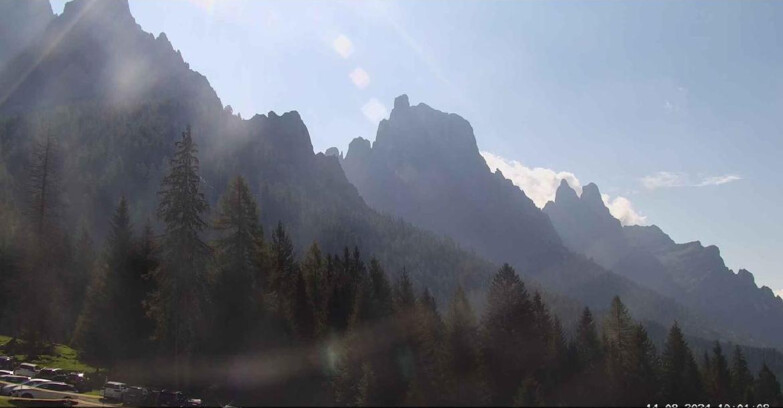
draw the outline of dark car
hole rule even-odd
[[[201,399],[192,399],[186,398],[184,394],[179,391],[161,390],[157,395],[155,405],[162,407],[198,407],[202,405]]]
[[[13,357],[4,356],[0,356],[0,370],[13,370],[14,368],[14,364],[15,362]]]
[[[61,374],[64,374],[62,369],[56,368],[42,368],[37,374],[35,378],[50,379],[52,379],[57,376]]]
[[[123,394],[122,399],[123,404],[128,405],[135,405],[139,406],[148,405],[150,401],[150,392],[146,388],[137,386],[130,386],[126,388]]]
[[[66,383],[75,387],[79,393],[90,391],[91,389],[89,382],[83,373],[77,372],[70,372],[66,373],[60,374],[52,378],[53,381],[58,381]]]

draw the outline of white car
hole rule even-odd
[[[30,380],[23,382],[19,384],[10,384],[4,387],[3,387],[2,391],[4,395],[12,395],[15,390],[21,387],[31,387],[42,384],[47,382],[51,382],[50,380],[42,379],[30,379]]]
[[[103,397],[106,399],[111,399],[113,400],[122,401],[124,392],[128,388],[125,383],[115,382],[108,382],[104,385],[103,392]]]
[[[74,387],[68,384],[60,382],[52,382],[50,381],[31,386],[22,385],[12,391],[11,397],[43,399],[74,399],[77,391]]]
[[[21,384],[30,380],[30,378],[25,376],[7,375],[2,375],[0,378],[0,386],[2,386],[0,389],[0,394],[5,396],[10,395],[10,389],[15,386]]]
[[[21,363],[14,371],[14,375],[20,375],[30,377],[35,377],[38,372],[37,366],[35,364],[27,363]]]
[[[9,370],[0,370],[0,376],[5,375],[12,375],[14,374],[13,371]]]

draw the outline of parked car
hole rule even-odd
[[[14,359],[13,357],[5,356],[0,356],[0,369],[5,370],[13,370],[14,364]]]
[[[149,390],[143,387],[135,386],[128,386],[122,396],[122,401],[124,405],[141,406],[148,405],[149,403],[150,394]]]
[[[30,378],[25,376],[19,376],[11,374],[12,375],[4,375],[0,376],[0,380],[4,383],[0,389],[0,395],[10,395],[10,388],[14,386],[25,382],[30,380]],[[9,391],[6,392],[6,386]]]
[[[83,372],[72,372],[66,374],[65,378],[62,382],[72,385],[80,392],[86,392],[91,390],[92,388],[89,381]]]
[[[13,371],[11,370],[0,370],[0,375],[13,375]]]
[[[30,379],[18,384],[10,384],[4,387],[3,387],[2,391],[3,395],[12,395],[13,391],[20,387],[27,386],[33,386],[48,382],[51,380],[41,379]]]
[[[103,398],[121,401],[124,392],[127,387],[126,384],[118,382],[110,382],[105,383],[103,390]]]
[[[179,391],[161,390],[157,396],[156,406],[165,407],[198,407],[202,405],[202,401],[199,399],[186,398],[184,394]]]
[[[50,380],[54,377],[60,374],[64,374],[63,370],[59,368],[44,368],[39,371],[38,372],[35,377],[37,378],[50,379]]]
[[[74,399],[76,390],[73,386],[60,382],[54,382],[51,381],[31,386],[27,386],[23,385],[14,390],[11,395],[13,397],[43,399]]]
[[[20,375],[30,377],[35,377],[38,371],[36,364],[26,363],[21,363],[14,371],[14,375]]]

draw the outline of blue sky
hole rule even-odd
[[[224,102],[246,117],[270,111],[299,110],[308,127],[317,152],[336,145],[343,151],[354,137],[374,138],[378,120],[386,114],[396,96],[407,92],[413,104],[424,102],[437,109],[460,114],[471,122],[485,156],[537,200],[546,200],[556,179],[598,184],[616,213],[629,217],[625,221],[656,224],[679,242],[699,240],[706,245],[717,244],[730,268],[749,268],[760,284],[783,290],[781,223],[783,130],[783,2],[545,2],[475,1],[371,2],[200,0],[131,0],[131,9],[142,28],[157,35],[164,31],[194,69],[205,74]],[[65,0],[52,0],[54,10],[59,13]]]

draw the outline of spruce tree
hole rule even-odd
[[[154,274],[156,290],[149,302],[149,313],[156,321],[156,336],[166,352],[173,355],[177,385],[188,380],[182,377],[182,369],[205,333],[207,288],[206,267],[211,257],[211,250],[201,237],[202,232],[207,226],[204,216],[209,207],[202,191],[197,151],[189,126],[176,143],[176,150],[170,162],[169,173],[164,177],[159,194],[158,216],[165,226],[161,242],[161,264]]]
[[[716,341],[712,351],[713,353],[708,365],[706,366],[705,385],[705,389],[708,399],[717,403],[729,403],[731,395],[731,387],[732,381],[726,358],[724,357],[720,343]]]
[[[295,289],[296,279],[298,272],[298,267],[295,257],[293,243],[283,226],[282,222],[279,222],[272,234],[271,241],[270,254],[271,258],[270,267],[266,289],[269,294],[272,311],[281,316],[290,316],[292,305],[291,297]]]
[[[694,357],[677,322],[675,322],[669,332],[661,358],[661,401],[670,401],[674,403],[683,404],[689,401],[697,401],[701,399],[701,383]]]
[[[581,315],[576,332],[576,345],[579,363],[583,367],[589,367],[601,358],[601,344],[593,317],[589,308],[585,307]]]
[[[453,405],[464,405],[471,406],[486,404],[484,393],[485,385],[483,379],[483,372],[479,350],[479,339],[478,326],[474,312],[462,287],[458,287],[450,302],[445,324],[445,339],[444,343],[446,363],[445,367],[448,378],[448,404]]]
[[[219,203],[214,228],[220,235],[215,244],[217,262],[213,299],[215,322],[215,345],[221,349],[229,351],[244,347],[248,335],[260,318],[259,279],[262,275],[263,243],[263,232],[259,220],[258,207],[245,181],[241,176],[237,176],[229,184]]]
[[[328,332],[327,314],[329,283],[327,262],[322,255],[321,251],[317,243],[314,242],[309,248],[301,265],[302,274],[305,280],[307,294],[313,307],[314,329],[314,337],[321,337]]]
[[[606,351],[605,364],[606,380],[609,387],[608,395],[612,401],[623,401],[627,397],[629,366],[632,360],[634,333],[635,325],[628,311],[620,299],[616,295],[611,304],[609,312],[604,321],[603,329],[604,347]]]
[[[778,406],[783,405],[783,395],[781,395],[781,386],[776,377],[764,362],[755,383],[755,390],[754,394],[757,403],[768,404],[771,406]]]
[[[524,285],[512,267],[505,263],[492,279],[487,296],[486,312],[483,323],[482,348],[488,375],[488,381],[492,394],[492,405],[506,405],[512,403],[519,385],[536,367],[532,365],[542,350],[532,348],[535,344],[534,316],[531,303]]]
[[[636,324],[633,329],[633,333],[629,347],[628,360],[624,362],[625,366],[626,377],[624,381],[625,385],[625,390],[622,403],[634,405],[643,405],[649,403],[655,399],[659,383],[658,368],[659,363],[655,348],[648,336],[646,331],[641,324]]]
[[[732,403],[749,403],[748,398],[752,398],[752,390],[754,379],[750,371],[746,360],[739,346],[735,346],[734,353],[733,352],[730,374],[731,372],[731,381]]]

